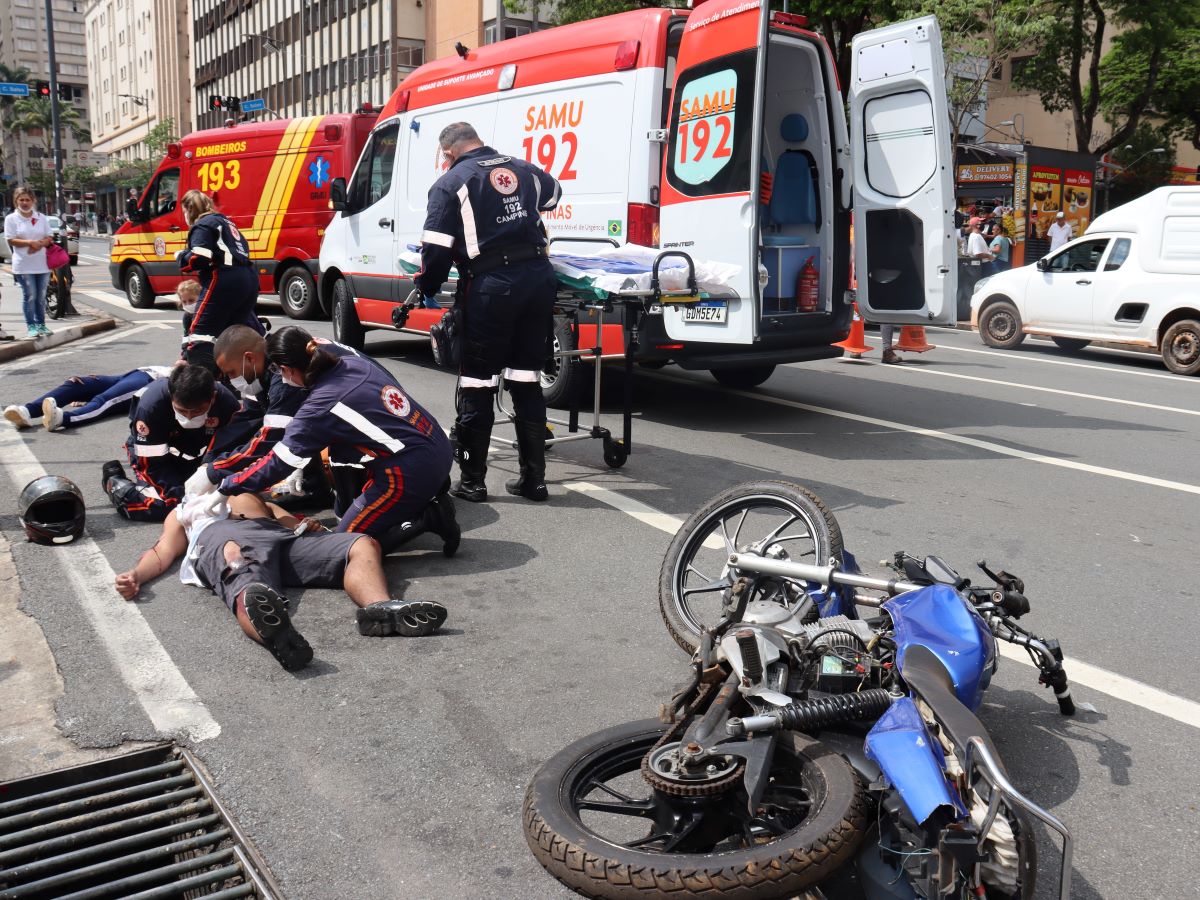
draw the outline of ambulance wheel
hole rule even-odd
[[[144,309],[153,307],[155,302],[155,295],[150,287],[146,273],[140,265],[134,264],[127,270],[124,285],[128,300],[133,308]]]
[[[332,293],[332,318],[335,341],[357,350],[362,350],[365,342],[365,331],[358,317],[344,279],[338,279],[334,285]]]
[[[603,456],[605,462],[609,467],[614,469],[622,467],[628,459],[628,451],[622,440],[617,439],[605,438]]]
[[[279,295],[282,307],[288,316],[295,319],[313,319],[319,311],[319,305],[315,282],[311,274],[302,266],[291,266],[284,274],[279,284]]]
[[[775,365],[764,365],[733,368],[712,369],[711,373],[717,382],[726,387],[745,389],[759,386],[771,377],[775,369]]]
[[[570,405],[571,394],[578,376],[578,367],[570,365],[570,360],[552,355],[546,362],[540,376],[540,382],[547,405],[558,408],[566,408]],[[551,341],[553,354],[576,349],[575,339],[567,320],[555,317],[554,321]]]

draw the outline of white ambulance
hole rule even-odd
[[[928,325],[955,321],[952,162],[940,32],[933,16],[862,33],[854,39],[849,132],[832,55],[823,38],[807,28],[803,17],[776,12],[757,0],[709,0],[690,10],[643,9],[541,31],[426,64],[405,78],[387,104],[348,184],[332,186],[336,214],[322,241],[319,290],[340,342],[361,347],[366,328],[394,329],[392,313],[412,289],[400,255],[419,245],[429,187],[446,169],[436,138],[447,124],[469,121],[490,147],[537,162],[562,183],[562,201],[545,219],[555,252],[579,254],[626,241],[740,267],[726,295],[693,304],[658,304],[641,321],[637,357],[640,363],[710,370],[724,385],[760,385],[779,364],[837,356],[850,325],[851,213],[858,231],[854,257],[859,308],[872,321]],[[440,311],[416,309],[400,330],[423,334],[440,316]],[[556,342],[591,346],[595,330],[573,334],[559,323]],[[605,356],[623,353],[620,325],[602,335]],[[543,383],[553,401],[560,367],[552,367]]]

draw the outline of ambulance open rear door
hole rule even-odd
[[[855,255],[858,307],[871,321],[913,325],[954,324],[956,317],[956,240],[953,227],[953,163],[941,38],[936,18],[928,16],[861,33],[853,38],[850,95]]]
[[[673,340],[733,344],[753,344],[758,332],[757,245],[757,184],[759,175],[761,99],[755,85],[762,83],[765,70],[765,49],[770,15],[769,4],[734,0],[708,0],[690,13],[679,49],[661,191],[660,228],[662,250],[683,250],[695,259],[737,264],[741,270],[729,281],[733,296],[689,304],[665,304],[663,325]]]

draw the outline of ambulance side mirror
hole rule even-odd
[[[146,217],[142,213],[139,207],[137,199],[131,197],[127,199],[125,209],[128,219],[132,222],[138,222],[145,221]]]
[[[347,208],[346,181],[343,177],[333,178],[330,184],[330,206],[335,210],[345,212]]]

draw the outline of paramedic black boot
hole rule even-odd
[[[443,554],[447,557],[452,557],[459,547],[461,540],[461,529],[457,522],[454,502],[448,493],[444,492],[435,497],[416,520],[402,523],[389,529],[379,540],[384,554],[390,554],[420,535],[430,531],[443,539]]]
[[[102,489],[106,494],[110,494],[110,489],[109,482],[114,477],[127,480],[127,474],[121,463],[117,460],[111,460],[103,464],[102,469]]]
[[[453,496],[475,503],[486,502],[488,498],[485,479],[487,468],[487,455],[491,434],[457,424],[457,444],[461,453],[459,464],[461,478],[450,491]]]
[[[510,494],[527,498],[536,502],[548,501],[549,497],[545,482],[545,422],[532,422],[517,420],[514,424],[517,438],[520,464],[520,477],[506,482],[506,490]]]

